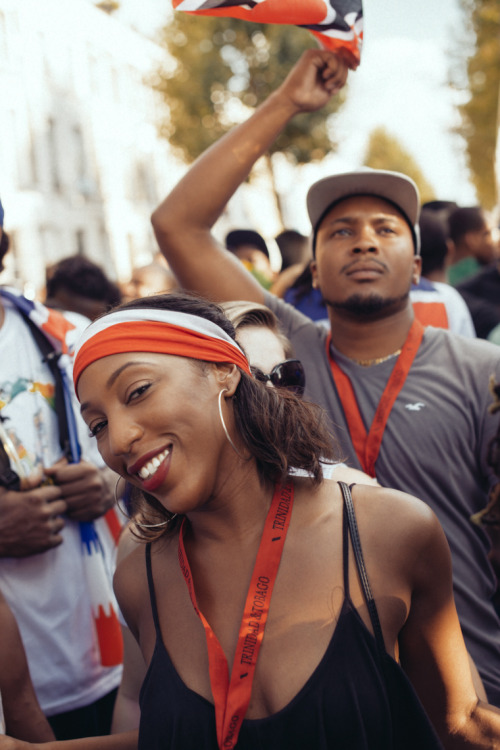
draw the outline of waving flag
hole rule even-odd
[[[362,0],[173,0],[174,9],[200,15],[227,16],[260,23],[267,23],[297,25],[308,29],[318,40],[321,46],[343,56],[350,67],[354,69],[359,65],[362,39]]]

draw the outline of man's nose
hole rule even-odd
[[[365,253],[378,253],[378,244],[376,235],[372,227],[365,225],[359,229],[359,230],[352,248],[352,252],[356,254]]]

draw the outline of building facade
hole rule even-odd
[[[182,174],[182,167],[169,151],[168,144],[157,136],[156,125],[164,115],[163,104],[147,82],[167,53],[150,39],[84,0],[0,0],[0,90],[3,96],[0,111],[0,194],[5,210],[5,228],[13,240],[2,281],[24,286],[26,293],[36,294],[44,286],[46,266],[68,255],[80,253],[100,264],[112,279],[128,279],[132,266],[150,261],[155,249],[149,214]]]

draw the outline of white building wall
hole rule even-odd
[[[145,81],[166,53],[152,41],[82,0],[0,0],[0,90],[3,96],[0,111],[0,194],[5,210],[5,229],[14,237],[13,250],[1,282],[20,283],[37,290],[43,287],[45,265],[80,251],[101,265],[112,278],[126,279],[133,265],[147,261],[156,249],[149,219],[152,210],[184,171],[169,152],[168,144],[156,136],[156,125],[162,113],[161,103]]]

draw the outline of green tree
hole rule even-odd
[[[173,62],[164,65],[156,73],[151,84],[159,91],[167,105],[169,113],[160,126],[160,131],[187,162],[191,162],[237,123],[241,121],[278,86],[305,49],[316,45],[314,38],[305,30],[290,26],[256,24],[230,18],[214,17],[195,17],[185,13],[176,12],[172,21],[163,31],[163,42]],[[321,159],[336,147],[329,135],[328,116],[337,110],[343,97],[339,95],[321,112],[303,114],[295,118],[277,139],[271,152],[280,151],[297,164]],[[275,185],[271,156],[268,156],[268,166]]]
[[[498,0],[460,0],[465,20],[465,33],[470,45],[465,44],[463,39],[457,40],[459,48],[454,55],[464,60],[463,50],[469,54],[465,63],[465,77],[457,81],[460,71],[454,75],[454,82],[467,94],[467,100],[459,106],[461,124],[457,129],[465,141],[467,159],[472,181],[475,186],[479,202],[487,209],[494,207],[497,201],[497,195],[495,175],[495,152],[499,123],[498,119],[500,82],[500,4]]]
[[[390,170],[404,173],[413,179],[417,185],[420,193],[421,201],[426,202],[435,198],[435,193],[433,188],[426,178],[415,160],[407,150],[383,127],[378,127],[371,132],[363,161],[364,165],[373,168]]]

